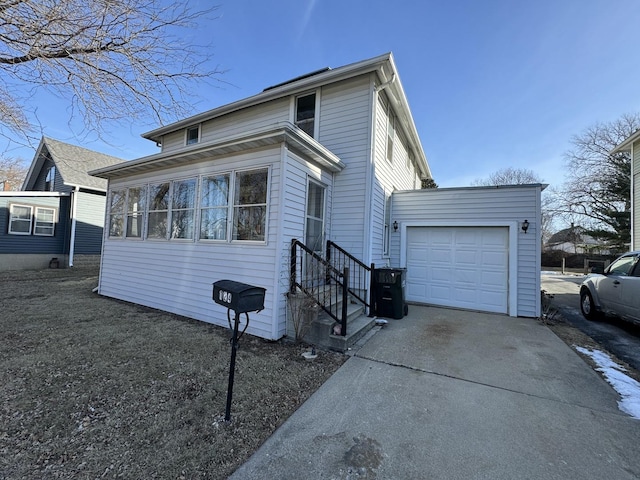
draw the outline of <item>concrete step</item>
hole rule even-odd
[[[318,348],[345,352],[369,331],[373,327],[375,322],[373,318],[368,317],[363,313],[364,309],[363,305],[354,303],[349,303],[347,310],[347,335],[334,334],[334,328],[338,325],[334,319],[324,312],[321,312],[313,323],[304,338],[305,342],[314,345]]]

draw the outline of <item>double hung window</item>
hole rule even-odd
[[[32,224],[32,215],[33,207],[22,205],[11,205],[10,208],[9,231],[10,234],[23,235],[30,235]]]
[[[17,235],[54,236],[56,217],[56,208],[12,204],[9,209],[9,224],[8,233]]]
[[[34,235],[43,236],[53,236],[54,232],[56,212],[54,208],[36,207],[35,221],[34,228]]]
[[[316,109],[316,93],[301,96],[296,98],[295,115],[295,124],[309,135],[313,137],[314,136]]]

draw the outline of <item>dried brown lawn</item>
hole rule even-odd
[[[224,421],[230,355],[229,330],[171,314],[99,296],[90,291],[98,284],[96,270],[74,269],[0,273],[0,478],[226,478],[243,462],[344,362],[346,356],[322,351],[315,362],[306,362],[300,355],[305,347],[266,341],[245,335],[239,343],[230,423]]]

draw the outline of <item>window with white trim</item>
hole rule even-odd
[[[147,232],[146,237],[153,239],[167,239],[168,229],[168,223],[170,191],[170,181],[158,184],[153,184],[149,185],[149,199],[147,223]]]
[[[33,207],[25,205],[12,204],[10,207],[9,226],[8,233],[18,235],[30,235],[31,233]]]
[[[200,125],[190,127],[186,129],[186,142],[185,140],[186,145],[190,145],[199,143],[200,139]]]
[[[34,229],[33,234],[39,236],[54,236],[54,232],[56,217],[56,211],[54,208],[36,207]]]
[[[384,209],[384,218],[383,241],[383,255],[388,256],[390,247],[390,228],[391,206],[391,196],[385,192]]]
[[[126,232],[125,234],[127,238],[143,238],[144,218],[146,202],[146,186],[127,188],[127,221]]]
[[[228,207],[230,183],[230,178],[229,174],[220,174],[222,175],[207,176],[203,177],[201,183],[200,208],[200,228],[199,239],[206,240],[227,240],[227,229]]]
[[[393,157],[395,134],[395,125],[396,121],[395,116],[390,108],[388,112],[387,133],[387,152],[386,157],[389,162],[393,163]]]
[[[264,169],[238,172],[235,175],[233,214],[233,240],[265,241],[268,180],[268,169]]]
[[[182,180],[173,182],[171,217],[171,239],[194,239],[195,223],[195,205],[197,180],[195,179]]]
[[[316,104],[316,93],[296,97],[295,112],[295,125],[304,131],[309,135],[313,137],[315,128]]]
[[[112,190],[110,194],[109,213],[109,237],[122,237],[124,233],[125,209],[126,189],[122,189],[120,190]]]

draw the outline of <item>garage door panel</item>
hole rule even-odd
[[[409,227],[407,231],[407,300],[423,303],[504,313],[508,312],[508,229],[504,227]]]

